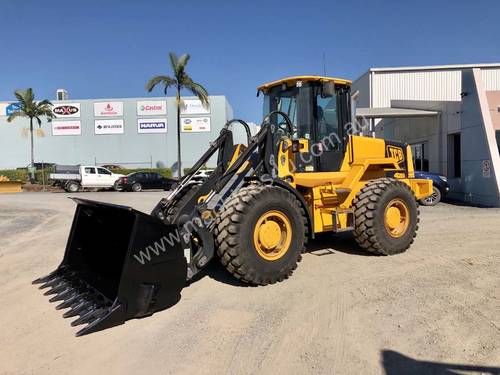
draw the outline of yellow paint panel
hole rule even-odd
[[[22,188],[23,182],[21,181],[0,181],[0,193],[13,193],[22,192]]]
[[[301,81],[306,82],[310,81],[329,82],[333,82],[336,84],[350,86],[352,81],[346,79],[329,77],[319,76],[296,76],[292,77],[289,77],[267,83],[260,85],[257,89],[260,91],[266,91],[273,87],[283,84],[286,84],[290,86],[294,86],[297,81]]]

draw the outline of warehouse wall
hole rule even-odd
[[[352,83],[352,93],[359,91],[359,95],[357,99],[357,107],[362,108],[370,108],[370,73],[366,72]]]
[[[167,115],[147,116],[137,116],[137,101],[165,100],[165,98],[150,98],[101,99],[89,100],[70,100],[66,103],[80,103],[80,118],[70,118],[81,121],[81,135],[70,135],[56,136],[52,135],[52,125],[44,122],[42,128],[46,134],[44,138],[35,138],[35,158],[38,163],[42,161],[63,164],[94,164],[95,160],[99,164],[110,163],[133,167],[146,167],[151,164],[171,167],[177,158],[176,111],[174,98],[167,98]],[[211,122],[211,130],[207,132],[190,132],[181,134],[183,167],[190,167],[207,148],[210,141],[217,137],[221,128],[232,115],[232,109],[224,96],[210,96],[211,110],[209,115],[187,115],[183,117],[209,117]],[[13,168],[25,166],[29,163],[29,138],[22,135],[23,129],[29,126],[28,119],[18,119],[8,124],[5,116],[0,116],[0,168]],[[107,102],[123,102],[123,116],[107,117],[105,119],[124,118],[124,134],[114,134],[96,135],[94,131],[94,102]],[[139,134],[137,127],[137,118],[156,118],[167,117],[167,133]],[[54,101],[55,105],[65,103]]]
[[[487,91],[486,94],[488,102],[488,105],[493,124],[493,126],[496,130],[500,130],[500,91]]]
[[[442,114],[438,118],[384,119],[377,126],[377,136],[407,142],[411,144],[427,142],[429,153],[429,171],[447,175],[450,186],[450,197],[474,204],[489,206],[500,206],[500,195],[499,191],[500,181],[498,174],[500,170],[500,158],[496,144],[495,135],[491,114],[492,110],[487,99],[486,87],[479,69],[467,69],[462,72],[461,92],[466,93],[460,101],[414,101],[394,100],[389,104],[393,107],[438,111]],[[461,176],[456,178],[449,174],[452,161],[450,153],[450,136],[454,134],[460,134]]]
[[[395,108],[405,108],[435,111],[440,112],[440,116],[436,117],[411,118],[399,119],[383,119],[377,126],[377,136],[390,139],[406,142],[412,144],[427,142],[429,154],[429,171],[432,172],[447,175],[448,166],[447,147],[447,134],[459,131],[460,127],[460,120],[461,102],[421,101],[413,101],[395,100],[391,102],[391,106]]]
[[[370,88],[369,81],[370,73],[372,76],[372,107],[390,107],[392,100],[420,100],[443,101],[460,101],[462,89],[462,68],[448,68],[444,69],[428,67],[423,68],[416,67],[412,68],[372,68],[353,83],[353,88],[359,90],[363,103],[362,107],[369,107],[369,92]],[[491,67],[485,66],[480,69],[482,79],[486,90],[491,91],[500,90],[500,67],[495,66]]]
[[[479,69],[463,70],[462,81],[463,90],[467,95],[462,98],[462,124],[461,129],[462,151],[462,178],[453,182],[458,183],[464,200],[472,203],[490,206],[500,206],[500,194],[499,190],[500,184],[500,157],[497,150],[494,131],[486,96],[486,86],[483,80]],[[484,163],[489,164],[489,172],[485,173]]]

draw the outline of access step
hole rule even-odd
[[[331,230],[335,233],[350,231],[354,229],[354,211],[353,207],[348,209],[339,209],[332,212],[332,216],[333,230]],[[340,219],[340,215],[346,215],[346,227],[342,228],[341,226]]]

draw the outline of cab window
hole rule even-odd
[[[316,101],[316,111],[318,131],[318,141],[319,141],[327,137],[332,137],[332,135],[338,136],[339,132],[338,125],[337,100],[337,96],[325,97],[318,95]]]
[[[90,167],[86,167],[85,169],[85,173],[90,174],[95,174],[95,168]]]
[[[98,174],[111,175],[111,172],[103,168],[97,168],[98,170]]]

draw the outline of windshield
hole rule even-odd
[[[264,101],[264,115],[277,110],[283,112],[288,115],[293,125],[294,131],[294,136],[302,137],[307,139],[311,138],[310,129],[311,120],[310,116],[312,112],[310,109],[311,103],[311,96],[312,88],[306,85],[299,87],[288,87],[284,91],[282,87],[276,87],[270,90],[266,95]],[[271,122],[280,126],[285,120],[278,115],[271,118]]]

